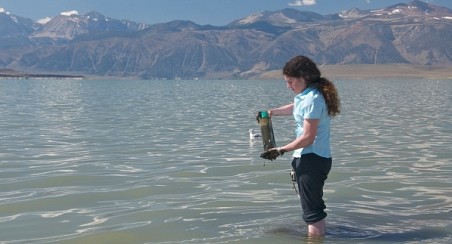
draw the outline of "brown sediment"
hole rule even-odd
[[[322,76],[333,80],[338,79],[386,79],[390,78],[411,79],[452,79],[452,66],[424,66],[408,64],[357,64],[353,65],[320,65],[319,68],[322,72]],[[270,71],[259,75],[258,79],[281,79],[282,76],[281,71]]]

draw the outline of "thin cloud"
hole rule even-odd
[[[45,18],[37,20],[36,22],[43,25],[49,22],[52,18],[48,17],[45,17]]]
[[[295,0],[295,1],[288,4],[291,6],[307,6],[314,5],[316,4],[316,0]]]
[[[78,11],[74,10],[69,11],[62,12],[59,14],[65,16],[78,15]]]

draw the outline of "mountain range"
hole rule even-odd
[[[184,79],[203,78],[209,79],[234,78],[251,78],[263,72],[281,69],[285,62],[295,55],[302,54],[310,57],[321,65],[348,64],[410,64],[436,67],[440,66],[445,67],[452,66],[452,10],[447,8],[415,0],[407,4],[397,4],[383,9],[369,10],[352,9],[329,15],[291,9],[261,12],[236,20],[225,26],[199,25],[193,22],[177,20],[165,23],[151,25],[110,18],[95,11],[83,15],[75,14],[64,14],[45,21],[36,22],[28,18],[0,11],[0,69],[32,73],[46,73],[103,77],[134,77],[142,79],[174,79],[175,77]]]

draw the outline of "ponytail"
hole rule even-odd
[[[322,77],[315,82],[311,83],[310,86],[316,88],[323,96],[328,109],[328,116],[333,117],[340,113],[340,99],[337,90],[335,86],[332,82],[327,79]]]

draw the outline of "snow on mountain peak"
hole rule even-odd
[[[3,13],[9,15],[10,13],[11,12],[7,12],[4,8],[0,7],[0,13]]]
[[[254,14],[247,17],[239,21],[240,24],[249,24],[254,22],[263,15],[260,13],[258,14]]]

